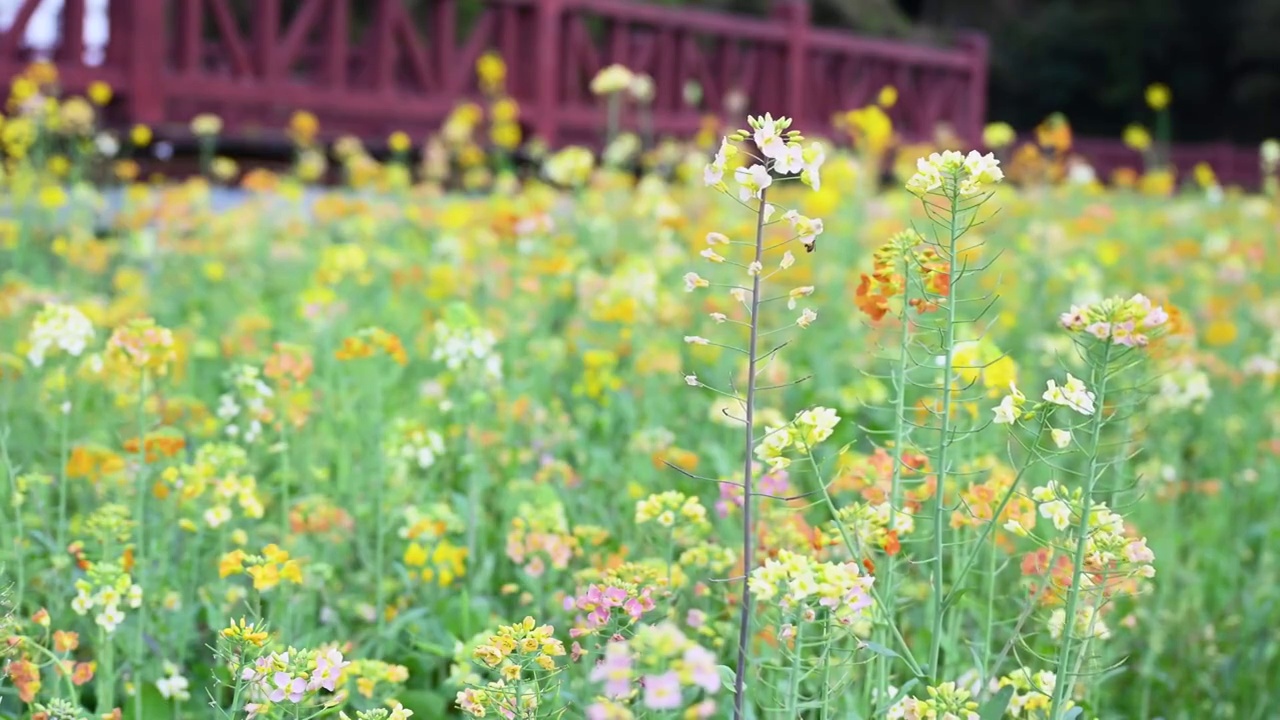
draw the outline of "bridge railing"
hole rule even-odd
[[[658,134],[692,134],[705,113],[725,114],[735,95],[745,101],[733,114],[773,112],[792,115],[802,130],[824,132],[836,112],[868,104],[885,85],[896,87],[900,100],[888,111],[897,130],[909,140],[930,137],[940,122],[976,144],[986,117],[987,40],[979,35],[965,35],[948,48],[907,44],[812,27],[807,0],[774,0],[768,18],[753,18],[691,8],[671,9],[633,0],[420,0],[412,4],[401,0],[0,0],[0,78],[13,76],[35,57],[57,63],[65,88],[80,93],[93,79],[108,82],[117,91],[107,119],[118,124],[140,122],[173,132],[201,111],[221,115],[228,135],[241,139],[281,140],[290,113],[301,108],[315,112],[327,137],[349,132],[377,141],[396,129],[421,135],[435,128],[458,102],[479,96],[474,63],[487,49],[499,52],[507,63],[509,88],[533,132],[552,144],[598,140],[606,116],[589,89],[590,79],[607,64],[620,63],[654,78],[652,125]],[[1173,153],[1180,166],[1207,160],[1224,180],[1257,177],[1252,152],[1214,146],[1182,146]],[[1081,141],[1077,147],[1105,173],[1118,164],[1139,165],[1118,143]],[[702,88],[698,103],[687,103],[682,89],[691,81]]]

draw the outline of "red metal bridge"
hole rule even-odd
[[[291,112],[302,108],[317,114],[326,137],[348,132],[377,141],[396,129],[419,135],[436,128],[458,102],[479,95],[474,62],[489,49],[506,59],[508,91],[521,105],[523,122],[550,144],[598,139],[605,117],[588,84],[600,68],[616,62],[654,78],[653,127],[660,135],[693,133],[706,113],[723,113],[730,94],[745,96],[747,113],[786,112],[809,131],[827,130],[834,113],[868,104],[886,84],[896,87],[900,98],[890,111],[896,129],[907,138],[929,137],[940,122],[976,144],[986,118],[987,39],[976,33],[955,38],[949,47],[929,47],[876,39],[811,26],[807,0],[774,0],[770,18],[751,18],[693,9],[667,9],[631,0],[286,0],[0,0],[0,79],[11,77],[36,56],[55,61],[67,90],[78,93],[94,80],[109,82],[117,94],[107,113],[108,123],[147,123],[163,133],[178,134],[197,113],[212,112],[223,118],[228,137],[279,141]],[[1208,160],[1225,182],[1256,183],[1258,164],[1227,145],[1173,153],[1180,166]],[[1086,153],[1104,173],[1117,164],[1138,164],[1118,143],[1094,143]],[[689,105],[681,90],[691,80],[702,86],[701,101]]]

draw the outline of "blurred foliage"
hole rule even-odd
[[[1165,82],[1173,91],[1173,137],[1185,141],[1229,139],[1244,142],[1258,141],[1274,133],[1273,108],[1280,104],[1280,0],[1003,0],[810,0],[815,24],[852,28],[860,32],[935,42],[960,29],[976,29],[987,33],[992,41],[990,117],[1029,129],[1053,111],[1065,111],[1080,134],[1115,136],[1130,122],[1150,120],[1143,99],[1143,89],[1151,82]],[[763,15],[777,0],[657,0],[661,3]]]

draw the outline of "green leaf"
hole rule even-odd
[[[874,653],[889,658],[897,659],[901,657],[899,654],[889,648],[874,642],[866,641],[861,642],[861,648],[869,650]]]
[[[147,720],[160,720],[177,717],[174,703],[164,698],[156,687],[151,684],[144,684],[140,692],[132,698],[127,698],[122,707],[122,718],[131,719],[139,716]],[[136,702],[141,705],[141,714],[137,714]]]
[[[732,694],[735,690],[736,686],[736,673],[734,669],[724,665],[717,666],[722,682],[723,687]]]
[[[1005,713],[1014,693],[1014,687],[1011,685],[1006,685],[985,703],[978,710],[980,720],[999,720],[1004,717]]]
[[[1084,710],[1082,706],[1076,706],[1071,708],[1062,716],[1062,720],[1074,720],[1084,714]]]
[[[437,718],[444,717],[448,708],[448,698],[440,692],[425,690],[406,690],[396,693],[396,698],[405,708],[412,711],[415,716],[421,716],[425,718]]]

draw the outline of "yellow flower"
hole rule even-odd
[[[490,91],[495,91],[503,86],[506,76],[506,66],[501,56],[495,52],[485,52],[476,62],[476,72],[483,88]]]
[[[895,86],[889,85],[885,85],[879,92],[877,98],[877,104],[886,109],[891,108],[895,105],[898,99],[898,92]]]
[[[989,124],[984,128],[983,136],[984,145],[990,149],[998,149],[1006,147],[1012,144],[1016,138],[1016,134],[1011,125],[1004,122],[994,122]]]
[[[491,107],[490,112],[491,116],[495,123],[500,122],[513,122],[518,119],[519,111],[519,107],[515,100],[508,98],[502,98],[494,102]]]
[[[289,122],[288,134],[299,146],[310,146],[314,141],[319,131],[319,119],[312,113],[304,110],[300,110],[293,113]]]
[[[411,140],[408,134],[402,131],[395,131],[388,137],[388,144],[389,148],[393,153],[402,154],[410,150],[412,145]]]
[[[1154,110],[1159,111],[1164,109],[1171,103],[1171,92],[1167,85],[1160,83],[1153,83],[1146,88],[1145,97],[1148,106]]]
[[[1151,145],[1152,139],[1146,128],[1138,124],[1131,124],[1126,126],[1123,132],[1123,140],[1125,145],[1140,152],[1146,151]]]
[[[403,561],[406,566],[413,567],[421,567],[426,564],[428,558],[428,554],[424,548],[418,542],[412,542],[406,549],[403,557]]]
[[[67,203],[67,197],[65,192],[60,185],[47,185],[42,187],[39,193],[39,203],[41,207],[47,210],[51,210],[59,208],[63,206]]]
[[[209,113],[203,113],[198,115],[191,121],[190,128],[192,133],[200,137],[212,137],[221,133],[223,126],[223,122],[221,118],[216,115]]]
[[[110,102],[113,96],[113,92],[110,85],[101,81],[95,81],[90,83],[87,89],[87,94],[91,102],[99,106],[105,106]]]
[[[133,126],[130,132],[130,137],[131,141],[135,146],[140,148],[145,147],[150,144],[153,136],[151,128],[146,125],[138,124]]]

